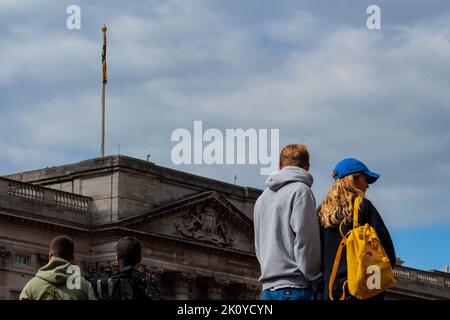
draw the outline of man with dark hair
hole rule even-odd
[[[279,170],[271,175],[266,181],[267,187],[255,203],[254,212],[255,243],[256,255],[261,267],[261,274],[259,281],[262,285],[263,292],[261,296],[263,300],[310,300],[314,298],[321,280],[321,250],[319,222],[316,213],[316,205],[314,196],[311,188],[313,181],[312,175],[308,172],[310,167],[309,158],[309,153],[306,146],[301,144],[292,144],[284,147],[280,155]]]
[[[73,262],[74,254],[74,243],[72,239],[70,237],[62,235],[63,236],[58,236],[53,239],[50,244],[50,254],[53,256],[61,258],[67,261]]]
[[[49,261],[45,266],[38,270],[37,274],[24,287],[20,295],[20,300],[81,300],[94,299],[94,295],[89,283],[81,277],[80,268],[74,264],[74,242],[70,237],[63,235],[54,238],[50,243]]]
[[[160,292],[158,283],[152,275],[137,270],[142,260],[142,247],[140,241],[134,237],[126,237],[119,240],[116,245],[116,258],[120,268],[120,271],[116,273],[107,272],[101,273],[90,273],[87,278],[93,286],[96,298],[102,300],[138,300],[159,299]]]
[[[138,266],[142,259],[142,250],[140,242],[134,237],[126,237],[119,240],[116,245],[116,250],[117,260],[120,266]]]

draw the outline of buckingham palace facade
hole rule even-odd
[[[84,272],[108,270],[117,270],[118,266],[115,260],[115,242],[123,236],[130,235],[139,238],[143,245],[143,260],[141,269],[156,275],[160,279],[162,298],[167,299],[259,299],[260,287],[257,281],[260,272],[254,249],[254,239],[252,215],[254,203],[262,191],[258,189],[243,187],[159,166],[151,162],[120,155],[116,155],[83,161],[78,163],[13,174],[0,178],[0,299],[16,299],[24,285],[47,260],[49,242],[55,235],[66,234],[73,238],[76,244],[76,262]],[[436,271],[425,271],[404,267],[399,264],[394,271],[399,282],[387,295],[387,299],[450,299],[450,274]]]

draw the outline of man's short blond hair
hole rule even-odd
[[[280,157],[280,163],[282,167],[287,166],[295,166],[303,168],[309,165],[309,153],[306,145],[302,144],[289,144],[284,147],[281,152]]]

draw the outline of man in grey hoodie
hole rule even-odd
[[[321,281],[321,258],[320,227],[316,211],[316,205],[314,195],[310,188],[313,182],[313,178],[309,171],[309,155],[306,145],[292,144],[283,148],[280,157],[279,166],[280,170],[272,174],[266,181],[267,187],[256,202],[254,210],[255,243],[256,255],[261,267],[261,274],[259,281],[262,285],[263,291],[261,296],[263,300],[312,300],[314,296],[313,288]]]

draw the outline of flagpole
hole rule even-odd
[[[105,88],[107,81],[106,57],[106,34],[107,28],[105,24],[103,24],[102,27],[103,39],[102,62],[103,77],[102,78],[102,84],[101,107],[101,138],[100,157],[104,157],[105,132]]]
[[[104,151],[105,131],[105,83],[103,83],[102,86],[101,105],[101,121],[102,119],[101,126],[101,141],[100,156],[103,157],[104,157]]]

